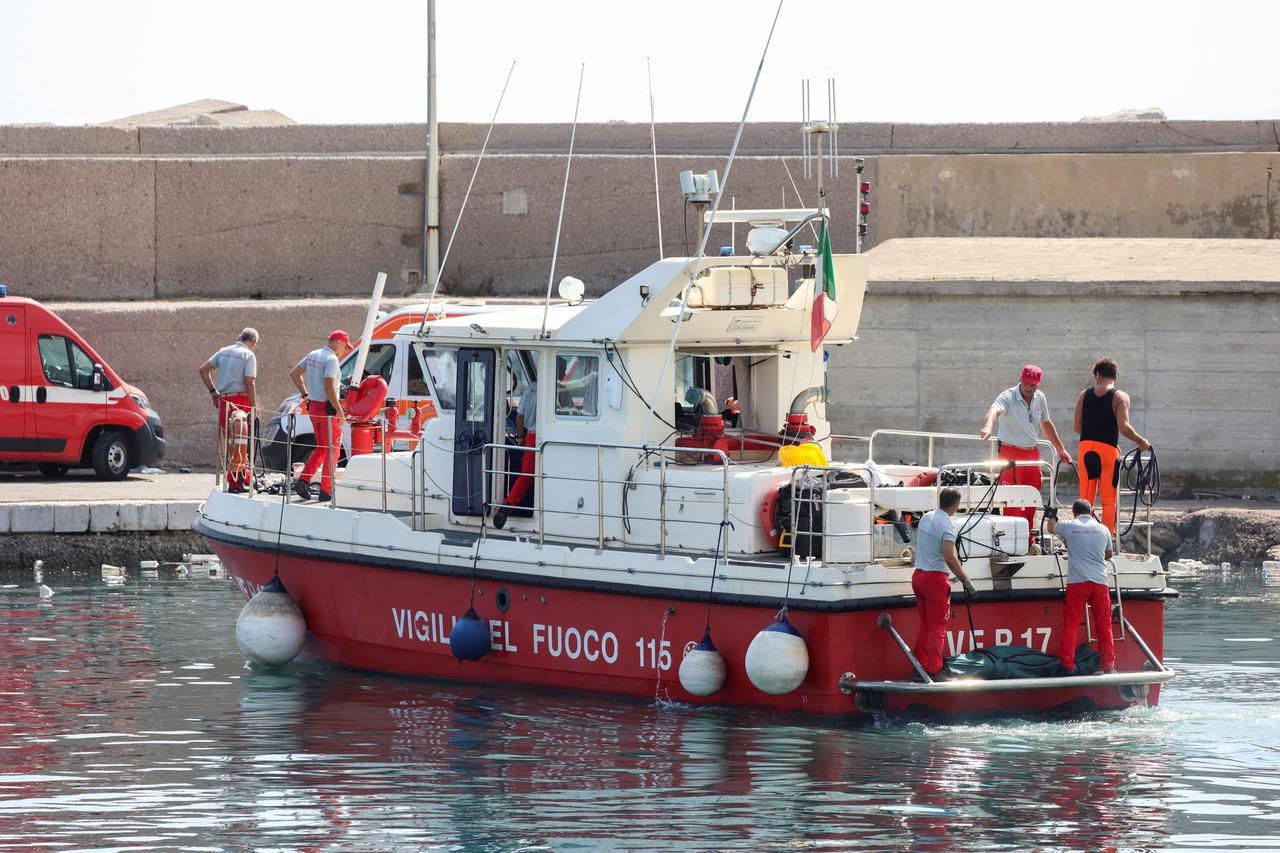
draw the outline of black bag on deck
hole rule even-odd
[[[980,648],[945,659],[943,670],[948,679],[963,678],[985,680],[999,680],[1025,678],[1058,677],[1066,674],[1057,656],[1024,646],[998,646],[990,648]],[[1086,642],[1077,648],[1075,658],[1077,674],[1090,675],[1098,670],[1099,656]]]
[[[775,507],[773,522],[776,529],[791,530],[793,497],[796,501],[795,516],[795,528],[792,532],[790,551],[796,556],[820,558],[822,554],[823,510],[822,498],[823,479],[822,475],[805,475],[782,487],[779,491],[779,499]],[[827,489],[840,489],[866,488],[867,484],[859,474],[846,471],[839,471],[827,477]]]

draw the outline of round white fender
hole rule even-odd
[[[306,635],[306,622],[301,610],[276,576],[245,604],[236,620],[236,638],[240,649],[254,664],[270,667],[282,666],[295,658],[301,649]]]
[[[724,686],[727,674],[726,665],[723,658],[714,645],[708,629],[700,642],[686,653],[679,668],[678,675],[681,686],[690,694],[701,697],[713,695]]]
[[[786,694],[796,689],[805,679],[809,664],[809,655],[803,638],[784,615],[759,632],[750,644],[745,657],[745,667],[748,677],[755,686],[763,692],[775,695]]]

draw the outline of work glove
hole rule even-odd
[[[967,579],[962,580],[962,585],[967,598],[972,598],[976,596],[976,589],[973,584],[972,581],[966,578]]]
[[[1058,508],[1048,505],[1043,506],[1043,517],[1046,519],[1058,519]]]

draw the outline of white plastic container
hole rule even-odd
[[[988,557],[993,555],[1025,555],[1030,551],[1029,526],[1026,519],[1018,517],[983,515],[979,517],[958,513],[952,519],[952,527],[957,533],[957,547],[968,557]]]
[[[786,270],[776,267],[710,267],[707,275],[699,279],[696,286],[689,291],[688,304],[690,308],[737,308],[774,306],[783,304],[789,296]]]

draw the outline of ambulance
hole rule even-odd
[[[99,479],[122,480],[133,467],[153,465],[163,457],[166,444],[162,422],[141,390],[125,382],[95,350],[53,311],[35,300],[8,295],[6,286],[0,284],[0,463],[34,463],[44,476],[62,477],[72,468],[92,468]]]

